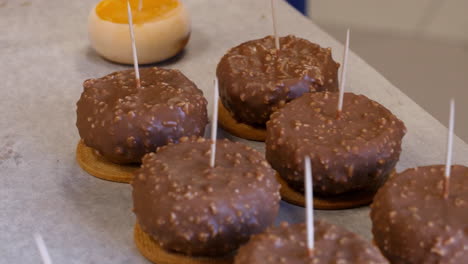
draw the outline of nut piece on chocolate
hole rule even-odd
[[[303,223],[292,225],[284,223],[277,227],[268,228],[266,232],[258,235],[254,235],[247,244],[241,247],[235,259],[234,264],[256,264],[260,263],[267,264],[304,264],[309,263],[332,264],[338,263],[381,264],[389,263],[381,254],[377,248],[357,235],[337,226],[321,221],[315,221],[315,248],[311,257],[309,258],[306,238],[307,234],[306,225]]]
[[[201,90],[178,70],[166,69],[154,67],[140,69],[141,89],[136,89],[134,70],[115,72],[101,78],[84,81],[84,90],[77,104],[77,126],[81,137],[86,145],[93,148],[110,161],[117,163],[140,163],[143,156],[147,153],[155,151],[157,147],[173,142],[184,136],[202,136],[208,120],[207,115],[207,102]]]
[[[445,165],[438,165],[409,169],[392,177],[377,193],[371,208],[372,229],[374,240],[385,256],[393,263],[418,264],[422,263],[429,264],[444,263],[461,264],[468,263],[468,167],[456,165],[452,166],[448,199],[443,199],[444,187],[444,178]]]
[[[358,95],[351,93],[345,93],[344,98],[343,111],[337,120],[337,107],[338,93],[320,92],[322,93],[308,93],[299,98],[294,100],[273,114],[267,124],[266,157],[272,166],[291,187],[299,192],[304,192],[303,161],[305,156],[310,156],[313,170],[314,192],[317,196],[325,198],[343,194],[349,194],[357,192],[374,193],[386,180],[388,175],[394,168],[400,156],[402,139],[406,131],[405,125],[386,108],[362,95]]]
[[[325,91],[338,91],[337,72],[339,64],[332,60],[331,49],[325,49],[304,39],[288,36],[280,38],[281,50],[277,52],[272,35],[261,39],[249,41],[231,49],[220,61],[217,68],[217,76],[219,81],[220,97],[223,104],[231,113],[237,121],[254,126],[264,127],[272,112],[291,100],[301,96],[304,92]]]
[[[274,222],[279,209],[279,185],[276,180],[274,171],[260,153],[240,143],[236,143],[226,140],[219,140],[217,144],[215,169],[210,167],[210,141],[202,138],[196,139],[183,138],[179,144],[172,144],[159,148],[157,152],[145,156],[140,170],[136,172],[133,187],[134,212],[143,231],[151,236],[163,249],[188,255],[203,256],[222,256],[235,250],[253,234],[259,233]]]

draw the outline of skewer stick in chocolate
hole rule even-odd
[[[314,216],[313,193],[312,178],[311,161],[309,156],[306,156],[305,161],[305,171],[306,193],[306,207],[307,239],[307,243],[309,256],[312,256],[314,248]]]
[[[52,261],[44,241],[41,235],[39,234],[35,234],[34,237],[35,241],[37,246],[43,263],[46,264],[52,264]]]
[[[215,166],[216,148],[217,133],[218,113],[218,106],[219,96],[218,83],[218,79],[216,78],[214,82],[214,88],[213,109],[213,113],[211,131],[211,153],[210,166],[213,168]]]
[[[271,9],[272,15],[273,27],[275,42],[275,46],[276,50],[280,50],[280,44],[279,37],[277,31],[277,24],[276,15],[275,0],[271,0]]]
[[[341,74],[340,85],[338,107],[337,117],[339,117],[342,110],[343,104],[344,91],[345,87],[346,77],[347,63],[349,47],[349,41],[350,31],[348,28],[346,36],[346,40],[343,55],[343,66]]]
[[[141,84],[140,83],[140,78],[138,60],[136,46],[135,41],[135,37],[133,27],[133,23],[132,10],[130,4],[131,3],[127,0],[127,6],[128,18],[129,28],[132,46],[132,51],[134,64],[135,74],[136,87],[140,89]]]
[[[454,126],[455,104],[454,99],[451,99],[450,104],[449,126],[448,135],[447,148],[446,165],[445,169],[444,194],[444,198],[447,199],[449,194],[449,186],[451,169],[452,157],[453,140]]]

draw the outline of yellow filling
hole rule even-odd
[[[142,9],[138,11],[139,1],[141,0],[130,0],[130,4],[132,8],[133,23],[140,24],[154,20],[162,19],[171,11],[178,7],[180,1],[176,0],[142,0]],[[128,23],[127,10],[127,0],[102,0],[96,7],[96,14],[102,19],[115,23],[126,24]]]

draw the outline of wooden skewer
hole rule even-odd
[[[452,157],[453,141],[454,128],[455,108],[455,104],[454,99],[451,99],[450,104],[449,126],[448,135],[447,146],[446,165],[445,169],[444,194],[444,198],[447,199],[449,195],[450,176],[451,172]]]
[[[276,50],[280,50],[280,44],[279,37],[277,31],[277,22],[276,15],[275,0],[271,0],[271,9],[272,15],[273,27],[275,42],[275,46]]]
[[[306,156],[305,159],[305,179],[306,187],[306,208],[307,230],[307,243],[309,256],[312,256],[314,248],[314,215],[313,192],[313,184],[312,175],[311,162],[310,157]]]
[[[343,106],[343,101],[345,86],[346,80],[347,62],[348,58],[349,44],[350,31],[348,28],[346,36],[346,41],[343,54],[343,66],[341,74],[340,84],[339,97],[337,112],[337,118],[339,118],[341,114]]]
[[[140,78],[139,68],[137,52],[136,48],[136,44],[133,26],[132,10],[130,4],[131,3],[127,0],[127,5],[128,19],[130,35],[131,38],[132,50],[134,65],[135,76],[136,86],[139,89],[141,87]]]
[[[42,259],[43,264],[52,264],[52,261],[44,241],[41,235],[39,234],[35,234],[34,237],[35,241],[41,257]]]
[[[139,0],[138,11],[141,12],[143,7],[143,0]]]
[[[218,99],[219,101],[218,79],[216,78],[214,82],[214,87],[213,108],[213,113],[211,131],[211,154],[210,165],[213,169],[215,165],[216,151],[217,129],[218,117]]]

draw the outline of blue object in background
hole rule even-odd
[[[294,6],[294,7],[305,15],[306,15],[306,0],[287,0],[290,4]]]

